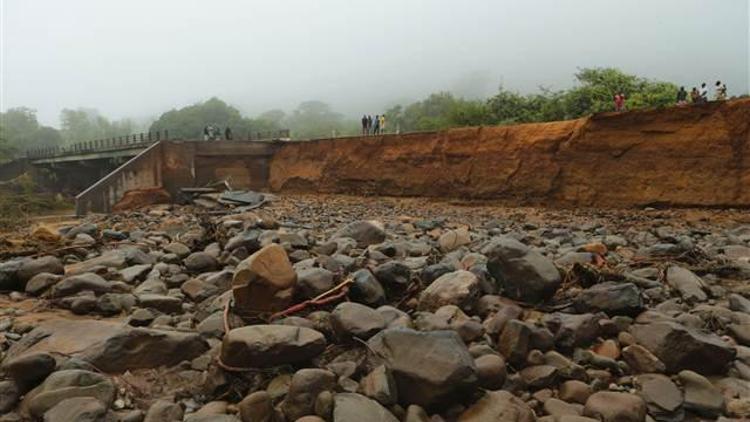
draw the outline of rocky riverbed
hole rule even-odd
[[[38,226],[0,236],[0,421],[241,421],[245,422],[508,421],[669,421],[750,418],[750,214],[732,210],[550,210],[428,200],[329,196],[283,196],[254,211],[208,210],[190,206],[159,206],[107,216],[95,216],[60,227]]]

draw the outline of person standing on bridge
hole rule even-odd
[[[702,83],[701,88],[699,92],[700,96],[700,103],[704,103],[708,102],[708,89],[706,83]]]
[[[230,128],[228,126],[225,130],[225,139],[228,140],[232,140],[232,132]]]
[[[385,123],[386,123],[385,119],[385,115],[380,115],[379,124],[380,133],[383,134],[385,133]]]
[[[378,134],[380,133],[380,120],[379,115],[376,115],[373,123],[374,125],[373,130],[373,134],[377,135]]]
[[[366,114],[365,116],[364,114],[361,120],[362,130],[362,135],[367,135],[368,128],[367,127],[367,122],[368,122]]]
[[[372,115],[368,115],[367,118],[367,133],[365,134],[369,135],[371,132],[373,125]]]
[[[715,92],[716,100],[719,101],[725,101],[727,98],[727,89],[726,84],[722,84],[721,81],[717,81],[715,87]]]
[[[682,85],[678,91],[676,101],[677,99],[677,105],[682,106],[687,104],[687,96],[688,94],[684,86],[683,87]]]
[[[209,139],[209,126],[204,126],[203,133],[203,137],[204,141],[208,141]]]

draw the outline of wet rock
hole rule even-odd
[[[583,291],[577,296],[574,306],[580,312],[603,312],[610,316],[619,315],[634,315],[644,308],[640,290],[634,284],[630,283],[604,282],[593,286]]]
[[[356,221],[346,225],[334,234],[333,239],[344,238],[350,238],[355,240],[358,248],[365,248],[370,245],[382,243],[386,239],[386,234],[382,227],[381,223],[374,221]]]
[[[472,358],[463,342],[455,332],[449,331],[419,332],[406,329],[386,329],[369,340],[369,345],[384,361],[387,367],[391,370],[396,381],[400,403],[415,404],[425,407],[446,403],[476,389],[478,381],[477,369]]]
[[[376,306],[384,304],[386,300],[385,291],[380,283],[368,269],[362,269],[355,272],[351,275],[353,282],[350,286],[349,296],[352,300],[370,306]]]
[[[307,328],[279,325],[253,325],[234,329],[225,335],[221,350],[221,358],[225,364],[237,367],[251,367],[260,368],[307,361],[322,353],[326,346],[325,337],[320,332]]]
[[[92,397],[73,397],[64,400],[58,403],[44,414],[44,422],[68,422],[72,421],[81,422],[97,422],[101,421],[107,412],[105,404],[96,398]]]
[[[489,391],[479,400],[462,413],[458,419],[459,422],[480,422],[497,421],[520,422],[533,422],[537,419],[532,409],[523,401],[506,391]]]
[[[683,386],[685,392],[684,401],[685,408],[698,414],[707,417],[715,417],[723,413],[724,409],[724,397],[719,389],[715,387],[708,379],[695,372],[687,370],[679,371],[678,377]]]
[[[301,369],[295,373],[292,379],[288,393],[282,405],[282,409],[288,420],[295,420],[304,416],[314,414],[315,402],[319,394],[324,391],[334,391],[336,384],[336,376],[332,372],[320,369]]]
[[[345,339],[353,336],[364,340],[368,339],[385,328],[386,324],[385,320],[381,314],[373,309],[361,304],[350,302],[344,302],[335,307],[331,315],[331,323],[334,330],[339,337]]]
[[[704,290],[704,282],[696,275],[689,270],[683,268],[675,265],[668,267],[666,274],[666,281],[669,286],[677,290],[683,299],[691,303],[698,302],[702,302],[707,300],[707,296]]]
[[[333,422],[340,422],[358,421],[362,422],[398,422],[398,419],[380,404],[377,402],[359,394],[347,393],[339,393],[334,396]]]
[[[184,264],[188,271],[195,273],[201,273],[214,270],[218,268],[219,264],[215,257],[205,252],[195,252],[192,253],[184,259]]]
[[[422,292],[419,298],[419,309],[425,311],[434,311],[445,305],[455,305],[464,310],[469,310],[473,308],[480,295],[479,282],[476,276],[472,273],[467,271],[461,270],[446,274],[437,279]]]
[[[504,290],[504,294],[511,298],[525,302],[536,303],[550,298],[561,284],[561,278],[557,269],[549,259],[516,240],[509,237],[501,237],[495,239],[481,251],[488,257],[487,268],[492,276]]]
[[[718,336],[698,331],[684,326],[675,322],[664,321],[647,324],[635,324],[630,329],[637,342],[651,352],[665,364],[668,372],[675,373],[683,369],[689,369],[704,374],[719,374],[724,373],[736,354],[735,350],[722,341]]]
[[[636,395],[625,393],[603,391],[595,393],[589,397],[585,405],[584,411],[583,415],[605,422],[643,422],[646,417],[646,405],[643,399]]]
[[[284,249],[275,243],[264,247],[239,264],[232,281],[232,287],[236,306],[244,313],[259,312],[279,312],[290,305],[295,284],[297,280],[297,275],[292,266]]]
[[[39,386],[26,394],[21,405],[25,409],[33,416],[40,417],[46,412],[64,400],[76,397],[92,397],[104,403],[105,407],[109,407],[115,398],[115,386],[109,378],[98,373],[82,370],[61,370],[53,373]]]

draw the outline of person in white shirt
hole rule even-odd
[[[722,101],[726,100],[727,96],[727,89],[726,84],[722,84],[721,81],[717,81],[715,85],[715,97],[717,101]]]
[[[706,83],[704,82],[701,86],[701,88],[699,92],[701,98],[701,102],[707,102],[708,100],[708,89]]]

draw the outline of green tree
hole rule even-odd
[[[43,126],[38,123],[35,110],[25,107],[10,108],[5,112],[0,114],[0,123],[2,126],[2,136],[5,146],[5,154],[9,154],[9,151],[21,152],[30,149],[62,145],[62,140],[60,134],[56,129],[47,126]]]
[[[303,102],[286,118],[286,122],[292,132],[292,136],[296,138],[322,138],[341,135],[350,134],[352,125],[347,123],[342,115],[332,110],[330,106],[322,101],[313,100]]]
[[[60,118],[62,127],[61,132],[65,143],[70,144],[108,138],[123,136],[138,132],[143,129],[131,119],[124,119],[117,121],[111,121],[104,117],[95,109],[83,108],[76,109],[63,109]]]
[[[151,124],[149,131],[159,131],[168,130],[171,138],[194,139],[202,139],[204,128],[209,125],[213,125],[222,129],[229,127],[237,138],[243,138],[255,133],[276,130],[282,128],[275,122],[262,119],[252,119],[243,117],[236,108],[215,97],[204,102],[198,103],[179,109],[174,109],[163,114]]]

